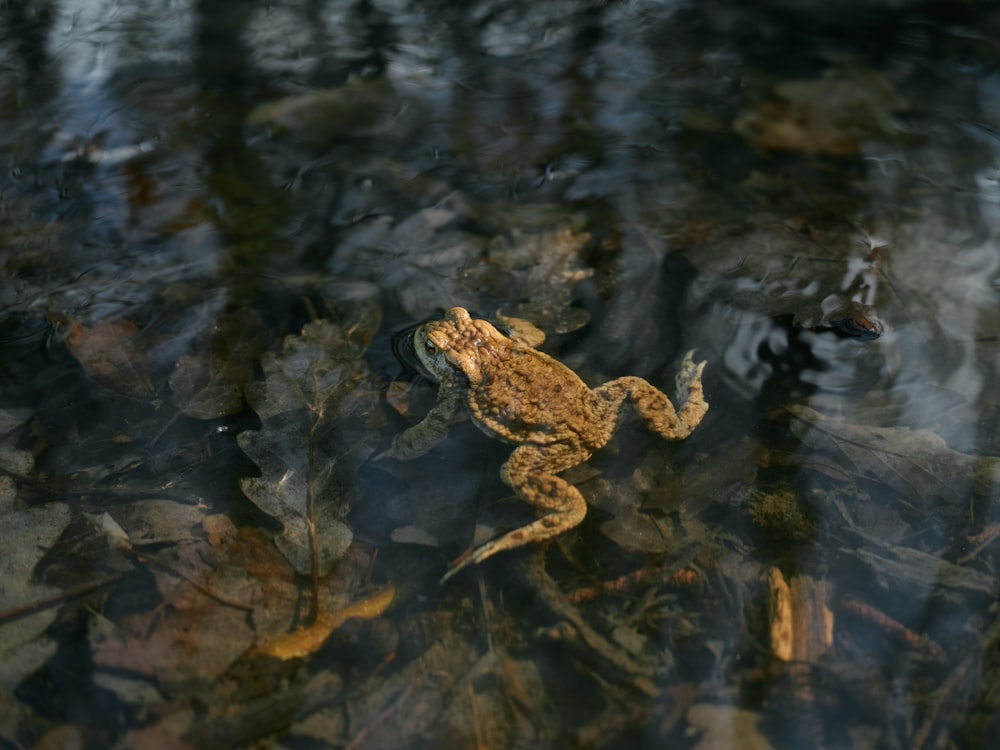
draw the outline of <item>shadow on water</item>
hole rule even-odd
[[[0,736],[4,746],[459,746],[712,747],[889,747],[986,746],[996,738],[998,531],[997,342],[1000,338],[996,116],[1000,110],[1000,16],[988,4],[628,3],[373,2],[139,2],[56,0],[0,5],[0,533]],[[443,387],[413,374],[415,327],[459,306],[493,322],[505,336],[561,360],[590,386],[637,375],[671,396],[685,351],[704,361],[708,414],[685,441],[665,442],[625,408],[613,438],[587,462],[558,473],[587,499],[587,517],[553,540],[502,552],[438,584],[457,557],[538,517],[500,479],[514,446],[488,436],[454,407],[483,371],[492,390],[479,415],[513,443],[567,442],[567,425],[592,428],[594,408],[555,410],[554,369],[499,362],[500,344],[432,351],[461,371]],[[410,461],[394,439],[428,416],[449,434]],[[560,497],[543,461],[532,469],[540,506]]]

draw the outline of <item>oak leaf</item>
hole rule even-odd
[[[352,531],[344,522],[347,513],[350,490],[358,466],[372,452],[372,436],[360,428],[356,434],[345,432],[342,423],[346,418],[363,416],[377,397],[374,389],[360,388],[369,373],[362,357],[366,336],[321,318],[306,325],[299,336],[287,336],[280,354],[268,353],[261,360],[266,380],[247,387],[247,399],[262,421],[261,430],[241,432],[237,443],[261,469],[262,476],[242,479],[239,484],[249,499],[262,510],[278,519],[285,527],[275,542],[299,573],[326,574],[351,543]],[[318,571],[313,569],[313,552],[318,556]],[[314,551],[310,537],[314,532],[316,547]]]

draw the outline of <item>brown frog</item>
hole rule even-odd
[[[414,346],[421,363],[439,383],[438,401],[421,422],[398,434],[386,456],[407,460],[424,454],[443,438],[449,426],[469,415],[476,426],[489,435],[518,446],[501,468],[500,477],[523,500],[545,511],[543,517],[464,554],[450,567],[442,582],[469,564],[478,563],[499,552],[556,536],[578,525],[586,514],[586,503],[579,491],[556,474],[586,461],[608,442],[616,428],[622,403],[628,399],[650,429],[668,440],[684,440],[701,421],[709,408],[704,399],[701,378],[705,362],[695,364],[689,351],[676,378],[678,410],[664,394],[640,377],[622,377],[591,389],[567,366],[521,341],[504,335],[487,320],[473,319],[465,309],[454,306],[441,319],[421,325],[414,334]]]

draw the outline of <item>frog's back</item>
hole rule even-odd
[[[484,369],[482,381],[469,392],[469,402],[473,421],[488,434],[513,443],[549,444],[559,442],[583,442],[588,426],[588,415],[592,413],[594,397],[590,390],[572,370],[549,356],[528,347],[511,346],[498,366]]]

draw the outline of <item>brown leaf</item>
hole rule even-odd
[[[88,328],[77,321],[57,313],[49,313],[48,321],[62,330],[64,343],[92,380],[98,384],[136,399],[149,399],[154,395],[154,389],[147,372],[143,354],[134,343],[140,332],[137,327],[128,320],[104,320]]]
[[[412,415],[410,396],[412,388],[410,382],[397,381],[393,381],[386,390],[385,397],[388,404],[400,415],[405,417]]]
[[[254,361],[260,354],[262,325],[258,315],[248,308],[221,318],[210,333],[197,342],[195,353],[179,357],[170,378],[170,387],[173,394],[173,402],[186,414],[197,419],[213,419],[236,413],[243,407],[243,388],[254,380]]]
[[[775,99],[761,103],[755,111],[744,111],[735,121],[734,130],[759,148],[773,150],[795,150],[811,153],[838,155],[856,154],[864,141],[876,138],[887,139],[898,137],[900,131],[893,118],[893,112],[907,110],[908,104],[890,81],[871,69],[830,68],[821,78],[786,82],[775,88]]]
[[[124,616],[91,637],[94,663],[106,669],[122,669],[141,675],[155,675],[162,685],[181,683],[195,675],[215,680],[251,647],[255,639],[283,632],[294,616],[299,591],[291,568],[260,530],[246,530],[215,548],[206,541],[196,541],[170,549],[149,562],[164,604],[153,609]],[[252,625],[247,614],[253,610]]]
[[[488,249],[489,259],[494,266],[510,275],[510,292],[512,298],[523,300],[508,311],[509,315],[532,321],[544,321],[547,328],[556,333],[568,333],[583,327],[589,320],[589,314],[585,310],[571,306],[576,285],[594,273],[582,261],[583,249],[591,239],[589,234],[564,225],[554,230],[539,232],[523,232],[513,229],[511,238],[499,235],[492,240]]]

